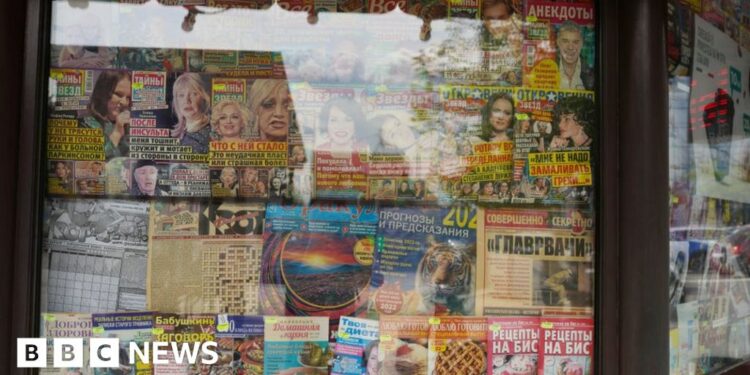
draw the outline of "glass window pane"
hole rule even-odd
[[[714,374],[750,359],[750,296],[748,286],[750,279],[747,254],[750,249],[750,142],[750,102],[747,97],[750,54],[747,49],[748,21],[746,6],[727,2],[704,2],[703,9],[671,0],[669,4],[668,33],[668,58],[670,69],[670,190],[670,312],[670,365],[672,374]]]
[[[218,363],[208,364],[203,356],[186,362],[171,358],[168,365],[139,363],[137,369],[161,373],[224,373],[309,374],[404,373],[589,374],[593,373],[596,236],[595,185],[599,128],[595,90],[596,36],[594,2],[585,0],[562,3],[537,0],[447,1],[156,1],[53,1],[45,159],[47,175],[44,227],[43,334],[50,338],[77,334],[62,327],[77,327],[79,335],[135,341],[218,342]]]

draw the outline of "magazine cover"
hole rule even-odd
[[[526,23],[522,17],[522,4],[517,1],[486,1],[481,3],[481,15],[482,23],[480,33],[480,46],[483,52],[482,72],[489,75],[493,81],[505,86],[520,86],[522,81],[522,72],[521,68],[522,48],[524,40],[524,30]]]
[[[372,317],[392,315],[473,315],[475,307],[475,283],[477,278],[476,261],[476,208],[468,205],[455,205],[447,208],[409,207],[387,208],[381,209],[372,278],[369,313]]]
[[[367,197],[372,200],[381,200],[424,201],[436,199],[439,187],[439,182],[434,171],[437,166],[435,140],[438,136],[435,124],[437,117],[436,108],[437,96],[431,92],[415,90],[411,88],[378,86],[367,90],[368,130],[367,140],[369,148],[368,192]]]
[[[531,131],[539,134],[538,138],[531,134],[531,141],[540,145],[535,149],[527,147],[529,139],[519,134],[518,141],[526,147],[518,149],[514,156],[514,184],[518,184],[520,193],[527,199],[511,199],[520,203],[537,202],[546,204],[584,205],[592,202],[593,192],[592,152],[598,129],[592,92],[585,92],[541,91],[518,89],[519,104],[525,108],[530,104],[534,106],[544,106],[548,112],[532,112],[528,114],[519,114],[524,120],[517,121],[520,133]],[[545,93],[546,100],[536,96]],[[532,121],[535,117],[542,120]],[[551,118],[551,122],[544,121]]]
[[[47,144],[48,172],[47,185],[49,194],[58,195],[103,195],[105,191],[104,184],[104,162],[115,157],[127,156],[129,147],[126,137],[126,129],[130,123],[131,77],[129,72],[116,70],[55,69],[50,70],[50,91],[49,104],[50,112],[47,122]]]
[[[161,87],[161,102],[157,108],[136,112],[133,116],[137,124],[150,130],[137,130],[144,135],[132,138],[130,158],[155,161],[174,162],[206,164],[210,131],[211,103],[210,99],[211,85],[211,76],[207,74],[189,73],[161,73],[149,72],[147,76],[151,78],[149,82],[154,88]]]
[[[41,296],[41,308],[48,312],[64,312],[141,311],[146,310],[146,285],[148,257],[149,205],[143,202],[102,199],[50,199],[45,202],[42,232],[42,280],[46,293]]]
[[[429,320],[430,326],[428,349],[428,374],[441,375],[470,374],[483,375],[487,373],[488,364],[487,347],[487,319],[483,317],[434,317]]]
[[[200,373],[211,366],[203,362],[203,356],[199,346],[205,341],[215,341],[215,315],[207,314],[178,314],[156,313],[154,317],[154,341],[183,343],[190,345],[190,350],[181,351],[177,357],[173,351],[168,351],[166,356],[167,364],[153,364],[153,375],[183,375]]]
[[[367,191],[367,178],[369,165],[367,161],[369,150],[368,142],[371,138],[368,132],[369,128],[361,99],[345,96],[337,96],[326,100],[316,111],[318,118],[317,122],[314,158],[315,172],[315,196],[319,198],[342,199],[355,200],[365,198]],[[360,88],[355,89],[361,93]]]
[[[265,208],[262,204],[243,202],[200,202],[175,200],[152,202],[148,290],[149,308],[154,310],[184,313],[196,313],[207,312],[250,315],[258,314],[258,294],[262,248],[262,232]],[[179,260],[180,272],[174,272],[174,264]]]
[[[237,375],[263,375],[264,351],[264,322],[263,317],[255,316],[241,316],[221,314],[216,317],[216,341],[218,345],[219,360],[211,367],[216,374]]]
[[[373,350],[379,343],[379,322],[375,320],[362,319],[350,317],[341,317],[336,338],[336,343],[333,352],[333,357],[331,375],[352,375],[369,374],[377,371],[377,350]]]
[[[511,316],[507,317],[488,317],[488,367],[487,375],[537,375],[540,343],[540,319],[536,317],[526,317]]]
[[[590,375],[594,373],[593,366],[594,344],[593,337],[594,323],[592,318],[555,318],[541,317],[541,337],[539,363],[540,370],[539,374],[548,375],[557,375],[561,374],[570,375]]]
[[[524,60],[524,87],[551,89],[593,90],[594,85],[595,31],[595,15],[593,3],[574,2],[561,3],[544,0],[527,0],[525,8],[525,19],[531,24],[527,29],[527,37],[529,41],[525,43]]]
[[[136,342],[142,351],[152,341],[154,317],[153,313],[147,312],[134,312],[132,313],[124,313],[92,314],[92,337],[101,338],[116,338],[120,340],[119,353],[120,363],[118,369],[105,369],[97,368],[93,369],[94,375],[109,375],[114,373],[122,375],[150,375],[152,372],[152,365],[140,360],[140,358],[131,364],[128,359],[129,357],[129,348],[132,342]]]
[[[430,327],[427,317],[393,316],[382,316],[380,320],[380,341],[378,349],[378,359],[380,374],[426,374],[428,369],[428,342]]]
[[[283,317],[265,316],[265,340],[264,375],[282,375],[303,374],[324,375],[328,373],[328,363],[332,356],[328,341],[329,333],[328,319],[324,317]]]
[[[260,290],[261,312],[266,315],[309,316],[325,316],[331,318],[331,329],[335,330],[340,316],[361,316],[365,313],[373,261],[374,241],[378,220],[377,211],[371,206],[361,206],[333,203],[320,203],[310,206],[269,204],[267,210]]]
[[[287,196],[286,192],[289,182],[285,169],[288,164],[288,139],[297,128],[287,81],[279,79],[261,79],[230,78],[216,76],[212,77],[212,88],[211,141],[209,145],[209,160],[212,197],[282,198]],[[270,100],[278,105],[277,111],[273,112],[261,106],[262,100]]]
[[[512,164],[512,119],[515,112],[512,96],[513,88],[500,86],[454,85],[445,84],[438,87],[442,117],[442,127],[437,145],[440,154],[435,157],[439,164],[436,173],[442,180],[441,184],[448,185],[444,190],[451,190],[454,199],[464,201],[476,201],[480,193],[480,187],[483,181],[491,182],[492,187],[501,180],[509,181]],[[494,146],[483,145],[490,141]]]
[[[46,368],[39,369],[39,374],[46,374],[75,373],[83,375],[92,375],[89,365],[89,342],[88,338],[92,336],[92,325],[91,314],[73,313],[41,313],[41,319],[40,333],[42,337],[47,338],[47,363]],[[53,367],[53,338],[83,338],[83,366],[79,368],[70,368],[62,369]]]
[[[478,261],[477,304],[476,315],[579,315],[591,315],[593,311],[593,263],[594,256],[593,217],[591,213],[575,209],[543,209],[481,208],[478,215]]]

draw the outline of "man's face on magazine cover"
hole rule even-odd
[[[562,60],[567,64],[574,64],[578,61],[582,47],[582,38],[579,31],[564,30],[560,32],[558,39],[558,44]]]

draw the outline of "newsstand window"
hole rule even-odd
[[[702,8],[669,1],[668,56],[670,71],[670,187],[671,191],[670,240],[670,368],[672,374],[713,374],[726,370],[750,359],[750,296],[749,292],[750,214],[750,104],[748,100],[748,81],[750,20],[745,9],[711,1]]]
[[[394,0],[146,1],[53,1],[45,159],[47,173],[43,241],[41,335],[50,339],[64,337],[119,338],[122,355],[118,371],[131,374],[593,374],[596,166],[599,128],[595,90],[597,64],[595,10],[592,0],[563,3],[534,0]],[[192,357],[170,352],[166,365],[143,356],[128,362],[131,343],[141,349],[161,341],[191,346],[214,342]],[[99,374],[85,362],[81,372]]]

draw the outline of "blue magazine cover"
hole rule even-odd
[[[369,316],[390,315],[473,315],[475,305],[476,259],[476,206],[466,203],[443,208],[437,207],[397,207],[382,209],[380,215],[370,295]]]

